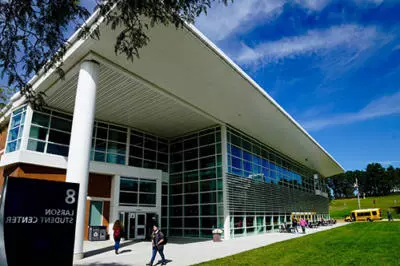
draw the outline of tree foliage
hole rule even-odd
[[[359,187],[358,188],[360,195],[375,196],[387,195],[393,192],[398,192],[400,189],[400,168],[394,168],[392,165],[385,169],[380,163],[371,163],[367,165],[366,170],[362,170],[348,171],[344,173],[333,176],[328,179],[328,187],[332,190],[334,198],[340,198],[353,197],[357,191],[354,185],[357,178]]]
[[[12,95],[14,92],[15,94],[15,89],[9,88],[8,86],[0,84],[0,110],[2,109],[6,106],[7,102]]]
[[[81,29],[78,38],[86,38],[90,36],[94,38],[101,38],[99,29],[90,27],[84,23],[91,13],[78,0],[0,0],[0,69],[1,78],[8,77],[8,87],[12,86],[21,92],[35,106],[40,106],[44,104],[44,95],[34,93],[30,84],[26,84],[32,76],[40,71],[46,71],[54,67],[62,77],[62,60],[69,45],[66,33],[70,28]],[[147,45],[150,40],[145,30],[157,24],[166,25],[171,24],[178,28],[183,26],[185,21],[193,24],[196,17],[206,12],[213,2],[228,4],[228,0],[109,0],[107,1],[97,1],[98,14],[104,17],[104,22],[118,32],[114,45],[115,54],[124,54],[130,61],[139,56],[139,49]]]

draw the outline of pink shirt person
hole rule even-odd
[[[300,222],[300,226],[302,226],[302,227],[307,225],[306,221],[303,219],[301,219]]]

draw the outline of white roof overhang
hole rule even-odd
[[[80,61],[87,58],[97,60],[103,65],[100,72],[100,81],[97,101],[96,118],[138,127],[154,133],[158,133],[168,137],[193,130],[220,122],[230,124],[287,156],[325,176],[330,176],[344,171],[340,164],[322,147],[278,104],[256,83],[211,42],[192,26],[187,24],[183,29],[176,30],[174,26],[157,26],[149,31],[150,43],[140,51],[140,59],[127,60],[125,56],[119,56],[114,53],[116,33],[101,23],[101,40],[76,40],[70,48],[65,58],[64,65],[67,74],[64,80],[60,80],[56,73],[43,73],[34,80],[33,87],[38,90],[47,92],[49,105],[68,111],[73,110],[74,90]],[[138,109],[128,109],[139,106],[145,108],[141,114],[135,115]],[[133,113],[129,115],[123,114],[123,109]],[[172,127],[177,127],[183,130],[167,130]],[[150,104],[147,109],[145,102]],[[163,108],[155,109],[156,105]]]

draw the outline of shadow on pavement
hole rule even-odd
[[[132,250],[130,249],[127,249],[119,251],[118,255],[119,254],[120,254],[132,252]]]
[[[132,266],[128,264],[114,263],[103,263],[93,262],[95,263],[81,264],[79,265],[82,266]]]
[[[155,264],[154,265],[154,266],[159,265],[163,264],[162,263],[162,260],[160,260]],[[167,264],[173,261],[171,260],[166,259],[166,264]]]
[[[114,250],[114,245],[110,246],[93,250],[85,252],[84,254],[84,258],[90,257],[96,255],[106,252]],[[122,248],[130,245],[137,242],[132,240],[133,241],[128,241],[120,244],[120,248]],[[131,252],[131,250],[124,251],[122,249],[120,253]],[[114,264],[117,265],[119,264]],[[96,265],[95,263],[94,265]],[[97,265],[99,265],[98,263]]]
[[[168,237],[168,244],[187,244],[201,242],[205,242],[212,241],[212,239],[204,239],[192,238]]]

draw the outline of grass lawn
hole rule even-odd
[[[365,199],[360,199],[361,208],[381,208],[383,212],[382,215],[385,218],[387,218],[387,210],[392,206],[400,206],[400,194],[394,194],[390,195],[381,197],[368,197]],[[347,215],[349,215],[352,210],[358,209],[357,198],[352,198],[350,199],[345,199],[335,200],[331,201],[330,206],[330,214],[332,218],[343,219]],[[400,214],[396,214],[392,209],[392,214],[393,218],[400,218]],[[374,207],[373,202],[374,198],[376,203]]]
[[[366,222],[362,223],[356,223],[299,238],[277,243],[267,246],[220,259],[200,264],[203,265],[400,265],[400,222],[377,222],[369,223]]]

